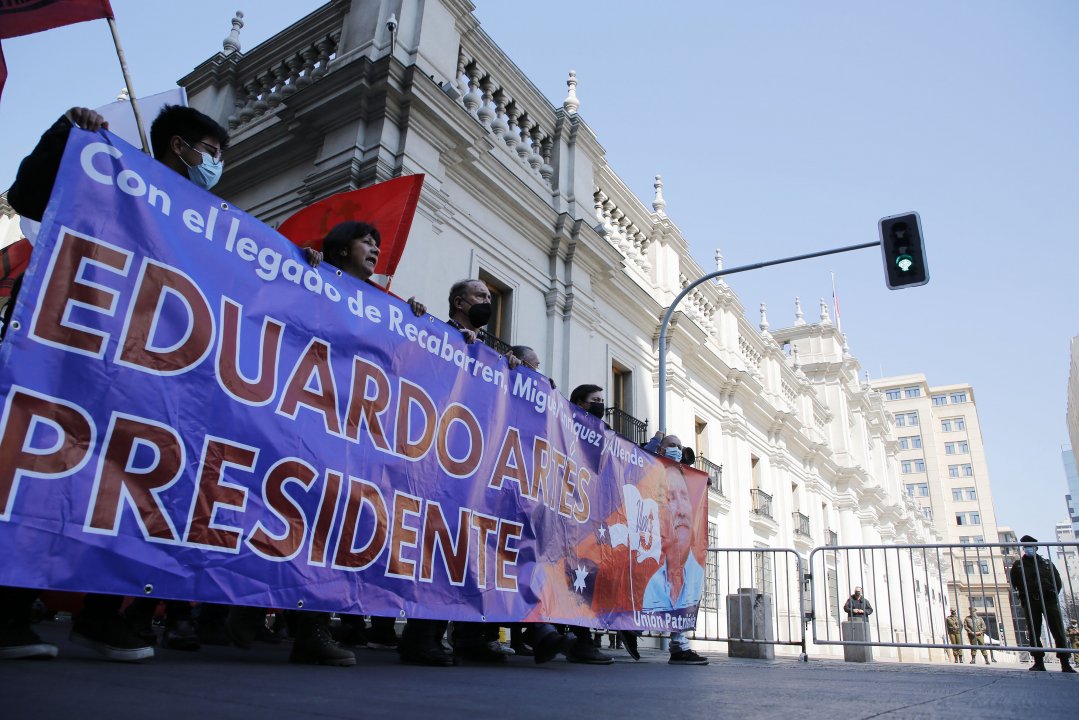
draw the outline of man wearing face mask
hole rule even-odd
[[[613,658],[597,649],[592,642],[592,629],[581,626],[569,626],[569,631],[577,638],[566,656],[570,662],[590,664],[613,664]],[[569,397],[570,402],[594,417],[603,420],[605,408],[603,389],[597,385],[585,384],[575,387]]]
[[[1043,614],[1057,648],[1067,648],[1068,644],[1058,599],[1058,595],[1063,586],[1060,574],[1052,563],[1037,553],[1037,540],[1028,534],[1019,539],[1023,544],[1021,557],[1014,562],[1010,570],[1010,580],[1024,609],[1031,632],[1032,646],[1041,647],[1042,620]],[[1071,665],[1069,653],[1057,653],[1062,672],[1071,673],[1077,672]],[[1045,671],[1044,652],[1031,652],[1035,662],[1029,669],[1033,671]]]
[[[855,587],[854,591],[843,607],[844,612],[848,615],[848,620],[855,620],[868,621],[868,617],[875,611],[870,602],[863,594],[861,587]]]
[[[466,279],[454,283],[449,292],[449,316],[447,323],[461,331],[467,342],[471,343],[484,337],[484,329],[492,316],[491,293],[485,282],[477,279]],[[498,623],[466,622],[455,621],[452,636],[454,655],[480,662],[504,662],[507,656],[513,655],[514,651],[508,645],[504,645],[498,640],[499,627]],[[511,354],[507,358],[510,368],[520,365],[520,360]]]

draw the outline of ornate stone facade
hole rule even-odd
[[[609,165],[603,147],[585,120],[588,80],[569,71],[566,97],[558,107],[545,98],[481,28],[469,0],[332,0],[321,9],[245,53],[235,24],[221,51],[181,79],[193,105],[217,118],[233,133],[219,194],[273,225],[323,196],[407,174],[425,173],[424,191],[394,289],[405,298],[415,293],[436,315],[445,316],[444,294],[456,279],[480,276],[494,289],[502,310],[496,331],[505,341],[535,346],[545,371],[565,390],[589,381],[605,387],[615,427],[645,437],[655,431],[659,318],[681,288],[707,271],[691,257],[687,242],[668,210],[658,174],[650,203],[637,198]],[[712,541],[721,547],[790,547],[805,557],[815,545],[939,542],[939,535],[903,494],[897,478],[896,443],[880,396],[858,377],[859,367],[822,305],[820,322],[807,323],[799,306],[792,328],[759,330],[746,320],[743,304],[723,281],[702,285],[683,302],[670,331],[668,429],[696,448],[715,481],[711,494]]]

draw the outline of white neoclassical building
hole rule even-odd
[[[577,96],[575,74],[570,70],[566,96],[553,105],[482,29],[468,0],[334,0],[257,47],[242,51],[240,17],[219,51],[181,79],[192,104],[227,125],[232,137],[219,194],[273,225],[317,199],[401,175],[423,173],[426,177],[418,211],[393,290],[404,297],[415,294],[436,314],[446,315],[443,298],[454,280],[479,277],[490,286],[497,306],[491,328],[504,342],[536,347],[545,371],[565,390],[587,381],[605,387],[611,425],[638,442],[656,432],[659,319],[681,287],[712,269],[698,265],[666,204],[659,176],[648,203],[635,196],[609,165],[602,145],[585,120],[588,98]],[[722,547],[791,548],[805,558],[814,546],[938,542],[939,534],[906,498],[898,481],[897,444],[880,395],[859,378],[859,366],[822,305],[809,322],[799,307],[790,327],[772,330],[763,316],[759,327],[747,321],[742,303],[724,282],[704,284],[683,301],[670,333],[668,430],[695,447],[712,477],[710,543]],[[722,569],[724,584],[710,583],[705,605],[719,607],[726,588],[761,586],[775,570],[764,555],[742,569]],[[829,569],[834,602],[842,602],[849,589],[834,561]],[[823,576],[817,585],[818,603],[827,592]],[[781,611],[800,620],[795,605]]]

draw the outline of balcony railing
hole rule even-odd
[[[759,515],[769,518],[773,518],[772,509],[772,496],[758,489],[751,489],[752,507],[752,512]]]
[[[505,342],[496,336],[488,332],[481,332],[479,338],[484,343],[502,355],[508,355],[512,347],[511,345]]]
[[[648,441],[647,432],[647,421],[642,421],[616,407],[606,409],[606,421],[613,430],[635,444],[640,445]]]
[[[826,534],[826,545],[834,547],[838,546],[838,536],[836,532],[832,530],[828,530]]]
[[[810,537],[810,518],[803,513],[796,511],[792,513],[794,534],[803,537]]]
[[[708,474],[711,488],[721,496],[724,496],[722,477],[722,466],[709,460],[702,455],[697,457],[694,466],[698,469]]]

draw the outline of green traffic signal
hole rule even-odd
[[[884,263],[886,284],[891,290],[927,284],[929,277],[920,219],[917,213],[912,212],[883,218],[879,221],[880,241]]]

